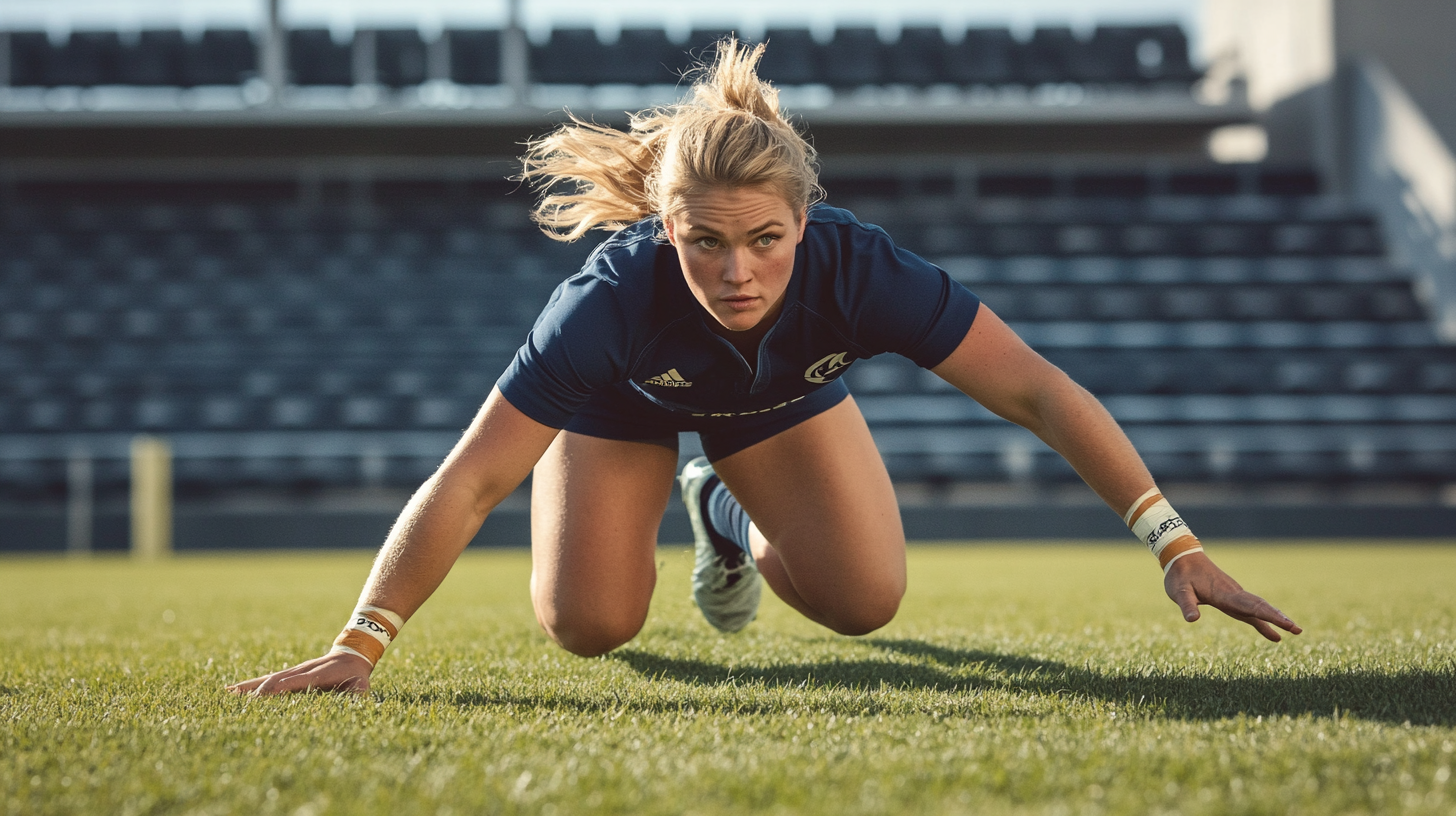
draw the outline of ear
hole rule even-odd
[[[675,222],[673,218],[663,215],[662,220],[666,236],[670,244],[677,248],[678,244],[676,234]]]
[[[798,230],[795,243],[797,244],[802,242],[805,232],[807,224],[807,207],[798,213],[797,222],[798,220]]]

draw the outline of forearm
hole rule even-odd
[[[391,610],[408,620],[439,586],[465,548],[476,534],[493,504],[480,508],[473,493],[447,478],[443,470],[421,486],[400,514],[378,554],[358,602]]]
[[[1153,486],[1152,478],[1128,439],[1104,407],[1093,396],[1025,344],[999,317],[983,305],[969,332],[955,352],[933,369],[935,373],[999,416],[1027,428],[1063,456],[1108,505],[1121,516],[1132,502]]]
[[[403,510],[379,552],[359,603],[383,607],[408,620],[438,587],[477,532],[487,515],[522,483],[558,431],[528,419],[506,402],[499,392],[494,390],[473,423],[437,472],[420,487]]]
[[[1025,416],[1015,419],[1067,460],[1088,485],[1120,516],[1127,512],[1130,505],[1154,485],[1153,479],[1135,448],[1110,414],[1093,395],[1059,372],[1061,382],[1050,382],[1029,404]]]

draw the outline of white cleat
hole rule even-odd
[[[695,565],[692,578],[693,598],[707,621],[718,630],[729,634],[741,630],[756,617],[761,597],[761,580],[753,558],[731,541],[711,530],[702,510],[703,487],[716,475],[706,457],[699,457],[686,464],[679,478],[682,498],[686,505],[695,536]]]

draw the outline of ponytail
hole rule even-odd
[[[714,63],[696,68],[697,78],[686,101],[633,114],[626,132],[576,119],[526,146],[521,178],[548,192],[532,212],[533,220],[553,239],[572,242],[593,229],[616,230],[654,214],[666,218],[678,211],[683,195],[711,188],[767,187],[780,195],[798,212],[823,197],[818,183],[815,151],[780,112],[777,90],[755,73],[766,46],[745,47],[730,37],[718,43]]]

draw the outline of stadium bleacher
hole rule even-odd
[[[889,42],[875,28],[844,26],[822,43],[806,28],[771,28],[760,38],[772,44],[763,64],[764,76],[784,85],[822,84],[840,89],[891,84],[915,86],[1073,83],[1139,86],[1164,85],[1186,89],[1201,75],[1189,63],[1186,37],[1177,25],[1101,26],[1084,40],[1067,28],[1039,28],[1023,43],[1007,29],[971,29],[949,37],[939,28],[907,27]],[[258,76],[258,42],[250,31],[212,29],[193,39],[180,30],[149,30],[123,36],[117,31],[76,31],[58,41],[39,31],[0,31],[8,58],[3,85],[15,87],[84,87],[117,85],[182,87],[237,84]],[[447,29],[431,42],[415,29],[361,30],[348,37],[323,28],[300,28],[287,31],[288,82],[301,86],[375,84],[399,89],[442,78],[463,85],[499,84],[500,29]],[[530,48],[531,76],[537,83],[577,85],[676,85],[690,64],[689,55],[699,55],[728,30],[695,30],[681,43],[659,28],[628,28],[606,42],[592,28],[558,28]],[[429,50],[438,46],[448,51],[448,76],[430,76]]]
[[[579,266],[590,246],[552,243],[528,223],[528,196],[509,182],[417,180],[333,186],[307,197],[297,181],[23,182],[10,185],[0,214],[0,426],[8,437],[59,451],[145,431],[189,438],[195,454],[179,458],[177,476],[184,495],[257,485],[286,488],[416,483],[426,475],[487,393],[556,283]],[[1312,172],[1248,166],[1120,172],[826,175],[829,200],[887,228],[902,244],[938,262],[1012,324],[1027,341],[1106,401],[1161,479],[1328,482],[1387,480],[1442,482],[1456,478],[1456,350],[1438,343],[1406,276],[1390,264],[1373,221],[1324,193]],[[904,360],[889,356],[858,362],[847,375],[892,470],[899,479],[1062,481],[1074,476],[1056,455]],[[54,495],[64,486],[64,457],[9,457],[0,481],[15,497]],[[287,447],[304,432],[333,440],[309,451]],[[100,483],[125,481],[120,462],[98,468]]]
[[[527,191],[481,174],[400,174],[398,162],[344,178],[287,161],[239,175],[76,181],[76,174],[13,173],[0,181],[0,501],[62,498],[69,455],[92,453],[99,494],[125,490],[127,441],[141,431],[174,440],[178,489],[185,499],[252,487],[287,492],[366,486],[412,487],[429,474],[480,404],[558,281],[580,266],[591,244],[559,245],[529,224]],[[1012,324],[1026,340],[1105,401],[1161,480],[1210,483],[1448,483],[1456,479],[1456,351],[1438,342],[1407,272],[1391,263],[1378,225],[1306,168],[1127,159],[1110,163],[1063,154],[1056,162],[858,160],[826,170],[828,200],[886,228],[901,244],[939,263]],[[892,41],[873,28],[842,26],[822,40],[807,28],[769,28],[763,74],[783,86],[827,86],[832,96],[885,85],[931,90],[1077,85],[1170,94],[1192,106],[1196,69],[1179,26],[1040,27],[1021,40],[1006,28],[974,28],[949,36],[939,28],[904,27]],[[1025,431],[1003,422],[906,361],[889,356],[858,362],[847,376],[896,479],[921,482],[994,481],[1051,486],[1075,478],[1064,463]],[[160,89],[242,85],[259,79],[260,37],[249,30],[78,32],[1,32],[0,91],[125,86]],[[415,29],[288,30],[285,82],[319,92],[367,84],[388,93],[435,83],[485,87],[505,82],[506,31],[452,28],[427,38]],[[607,40],[590,28],[558,28],[527,48],[528,82],[551,86],[660,86],[677,84],[690,59],[729,32],[699,28],[680,41],[661,28],[628,28]],[[1169,128],[1215,126],[1195,110]]]

